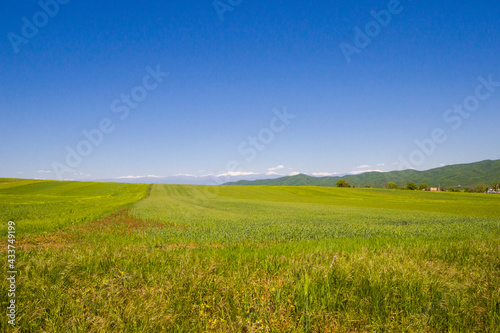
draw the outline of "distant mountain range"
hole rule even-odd
[[[281,186],[336,186],[338,179],[344,179],[357,187],[369,186],[374,187],[384,187],[390,182],[395,182],[400,187],[405,185],[409,182],[413,182],[417,184],[425,183],[432,187],[445,186],[449,187],[454,186],[460,186],[464,187],[482,184],[490,185],[496,182],[500,182],[500,160],[486,160],[479,162],[465,164],[449,165],[424,171],[408,170],[385,172],[368,172],[355,175],[316,177],[300,174],[293,176],[288,176],[272,179],[250,180],[243,180],[225,183],[225,185],[258,185]]]
[[[245,180],[253,180],[270,179],[280,177],[280,175],[252,174],[243,175],[221,176],[203,176],[181,175],[161,177],[157,176],[137,176],[119,177],[95,179],[86,179],[86,181],[109,182],[139,183],[151,184],[151,183],[168,184],[202,185],[220,185],[230,180],[234,181]]]

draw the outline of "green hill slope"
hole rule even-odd
[[[486,160],[484,161],[467,164],[463,164],[451,165],[423,171],[408,170],[385,172],[369,172],[357,175],[347,175],[340,177],[314,177],[302,174],[273,179],[231,182],[225,185],[258,185],[281,186],[336,186],[336,182],[340,179],[344,179],[356,186],[361,187],[367,185],[374,187],[383,187],[390,182],[396,182],[400,187],[411,181],[418,184],[425,183],[433,187],[442,186],[471,186],[483,183],[489,185],[500,181],[500,160]]]

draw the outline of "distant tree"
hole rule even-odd
[[[424,183],[422,184],[420,184],[419,189],[422,190],[429,188],[429,185]]]
[[[409,190],[417,190],[418,188],[418,187],[415,183],[411,182],[408,182],[406,188]]]
[[[486,184],[483,183],[483,184],[476,185],[475,188],[476,192],[479,193],[487,192],[489,188]]]
[[[483,193],[487,191],[489,187],[484,184],[480,184],[478,185],[470,186],[466,188],[465,187],[465,192],[474,193]]]
[[[398,189],[398,185],[394,182],[390,182],[388,185],[388,189]]]
[[[336,184],[338,188],[339,187],[351,187],[350,183],[343,179],[339,179],[341,180],[338,180]]]
[[[455,187],[452,187],[448,189],[448,192],[460,192],[460,190]]]

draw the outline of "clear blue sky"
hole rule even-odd
[[[218,174],[228,171],[261,173],[265,172],[323,174],[398,169],[403,157],[414,168],[422,170],[442,165],[500,158],[500,86],[494,82],[500,82],[500,3],[496,1],[294,1],[218,1],[216,10],[212,1],[121,1],[117,2],[61,0],[57,9],[52,0],[41,0],[42,6],[36,1],[2,1],[0,13],[0,113],[0,177],[40,178],[57,179],[56,169],[67,179],[93,179],[125,176],[190,174],[195,175]],[[91,153],[83,131],[97,129],[103,121],[109,133],[95,134]],[[68,147],[77,152],[78,144],[85,154],[71,166],[67,163]],[[472,112],[446,111],[467,101]],[[296,118],[272,120],[285,109]],[[432,138],[432,131],[442,128],[439,143]],[[134,92],[137,100],[129,100],[130,108],[122,99]],[[236,171],[226,169],[228,161],[236,162]],[[258,148],[249,141],[248,136],[257,137]],[[372,13],[390,14],[380,16],[377,24]],[[157,71],[168,74],[156,74],[157,80],[148,73]],[[421,149],[414,141],[428,142]]]

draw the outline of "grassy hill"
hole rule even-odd
[[[486,160],[480,162],[452,165],[436,168],[424,171],[408,170],[385,172],[368,172],[357,175],[347,175],[340,177],[314,177],[302,174],[273,179],[231,182],[225,185],[258,185],[281,186],[336,186],[336,182],[340,179],[344,179],[355,186],[360,187],[367,185],[374,187],[383,187],[390,182],[396,182],[400,187],[411,181],[418,184],[424,183],[436,187],[440,185],[449,187],[461,185],[462,187],[471,186],[483,183],[489,185],[500,181],[500,160]]]
[[[12,220],[16,222],[16,231],[21,234],[48,232],[74,225],[79,225],[108,215],[116,211],[127,207],[146,196],[149,184],[130,184],[60,181],[33,180],[27,179],[0,179],[0,219],[5,223]],[[6,237],[7,230],[6,223],[0,234]]]
[[[336,332],[497,332],[500,325],[499,291],[500,279],[500,208],[498,196],[463,193],[408,191],[357,188],[277,186],[218,186],[125,184],[26,180],[0,181],[0,215],[2,219],[0,257],[16,256],[8,263],[16,269],[16,328],[11,328],[6,315],[0,316],[0,332]],[[2,277],[0,289],[6,296],[12,282]],[[8,297],[0,297],[0,306],[7,311]],[[11,229],[15,238],[7,237]]]

